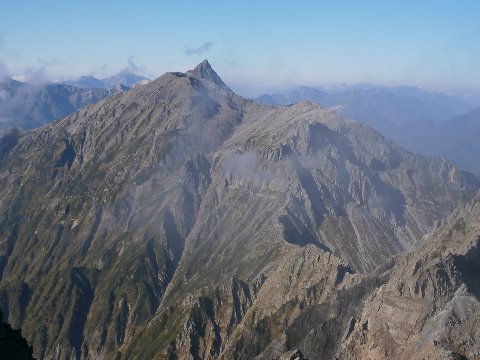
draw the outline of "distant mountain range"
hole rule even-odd
[[[143,76],[131,73],[125,72],[122,72],[110,77],[102,79],[98,79],[92,76],[82,76],[78,79],[61,82],[63,84],[69,85],[80,88],[110,88],[118,86],[123,86],[130,87],[138,83],[149,81],[149,79]]]
[[[391,135],[391,138],[404,147],[409,150],[431,156],[441,156],[455,161],[461,168],[478,173],[480,173],[480,107],[476,109],[437,124],[429,122],[425,122],[418,124],[409,124],[401,128],[396,133]]]
[[[0,83],[0,129],[13,127],[26,130],[37,127],[57,119],[62,118],[70,114],[79,109],[96,102],[121,90],[117,89],[91,88],[80,88],[62,84],[33,85],[9,79]]]
[[[297,103],[308,100],[316,103],[324,107],[340,106],[342,114],[353,119],[362,121],[389,135],[396,128],[407,124],[428,121],[436,123],[446,120],[473,109],[474,106],[466,102],[441,93],[427,91],[416,87],[403,86],[393,87],[364,85],[350,86],[345,85],[328,88],[316,88],[303,86],[281,93],[260,96],[255,100],[263,104],[276,105],[283,105]]]
[[[99,80],[91,76],[84,76],[77,80],[63,83],[53,83],[42,85],[34,85],[9,79],[0,81],[0,129],[15,127],[25,130],[34,128],[69,115],[75,111],[121,91],[126,91],[136,84],[148,81],[145,77],[128,73],[121,73],[105,79]]]
[[[414,87],[403,86],[397,87],[377,87],[369,85],[339,86],[329,88],[316,88],[303,86],[280,93],[260,96],[255,101],[265,104],[276,105],[286,105],[310,100],[324,107],[336,107],[343,115],[370,125],[408,150],[431,156],[442,156],[455,161],[465,170],[480,172],[480,162],[475,154],[479,153],[480,145],[480,110],[475,110],[475,106],[461,99],[441,93],[427,91]]]
[[[476,107],[480,107],[480,90],[474,91],[475,90],[472,90],[468,91],[453,91],[446,93],[449,95],[456,98],[467,102],[476,106]]]

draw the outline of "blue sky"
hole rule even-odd
[[[315,1],[145,1],[102,1],[0,0],[0,72],[40,79],[57,79],[88,74],[99,76],[109,75],[129,67],[154,78],[166,71],[188,70],[207,57],[222,79],[235,90],[247,95],[254,95],[263,91],[300,85],[322,85],[364,82],[389,85],[408,84],[433,89],[480,89],[480,1],[392,1],[387,0]]]

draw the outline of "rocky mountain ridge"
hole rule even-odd
[[[480,230],[478,221],[480,208],[478,196],[466,206],[458,209],[417,245],[415,250],[398,257],[395,266],[388,272],[388,281],[371,294],[365,303],[360,317],[352,320],[352,326],[347,338],[342,345],[339,359],[375,358],[418,359],[422,358],[443,359],[477,359],[480,355],[480,345],[477,340],[480,309],[478,280],[479,272],[479,240]]]
[[[308,102],[280,108],[262,105],[238,96],[225,85],[206,60],[188,73],[167,73],[152,82],[112,96],[53,123],[25,134],[4,150],[0,158],[0,304],[10,323],[23,331],[38,358],[73,359],[116,358],[265,359],[290,358],[297,349],[308,359],[341,351],[339,340],[353,318],[360,318],[362,305],[377,288],[389,281],[389,275],[376,275],[375,269],[400,252],[413,248],[437,221],[472,198],[480,186],[477,177],[457,169],[453,162],[410,154],[365,125],[344,119],[336,112]],[[332,330],[329,336],[313,330],[312,320]]]
[[[391,87],[378,87],[367,85],[341,86],[330,88],[317,88],[302,86],[283,93],[259,96],[256,100],[264,104],[281,105],[299,103],[306,100],[312,101],[322,106],[336,108],[345,116],[366,123],[411,152],[417,152],[424,155],[444,157],[455,161],[462,169],[476,173],[480,173],[480,167],[476,157],[471,154],[476,154],[478,113],[478,109],[466,102],[445,94],[426,91],[421,89],[407,86]]]

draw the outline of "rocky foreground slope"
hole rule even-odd
[[[458,170],[452,162],[409,154],[367,126],[341,118],[338,114],[308,102],[279,108],[255,104],[232,93],[206,61],[187,73],[168,73],[150,83],[113,96],[68,117],[13,139],[0,155],[0,304],[10,323],[21,328],[38,358],[59,359],[157,358],[182,359],[275,359],[287,357],[298,347],[306,357],[317,358],[339,354],[367,354],[370,324],[363,333],[364,318],[370,318],[367,305],[381,299],[381,290],[395,277],[390,270],[383,274],[373,273],[378,266],[392,261],[391,257],[414,246],[438,220],[473,197],[479,186],[478,178]]]
[[[362,358],[377,359],[389,357],[399,359],[476,359],[480,358],[480,276],[480,200],[478,196],[465,207],[457,210],[416,246],[415,250],[398,257],[393,267],[380,276],[387,279],[384,284],[373,291],[364,303],[361,313],[356,317],[352,317],[350,328],[338,350],[338,359],[355,359]]]

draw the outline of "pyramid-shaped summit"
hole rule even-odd
[[[207,59],[205,59],[192,70],[187,71],[187,74],[191,75],[195,77],[209,81],[223,88],[230,90],[228,87],[213,69]]]

